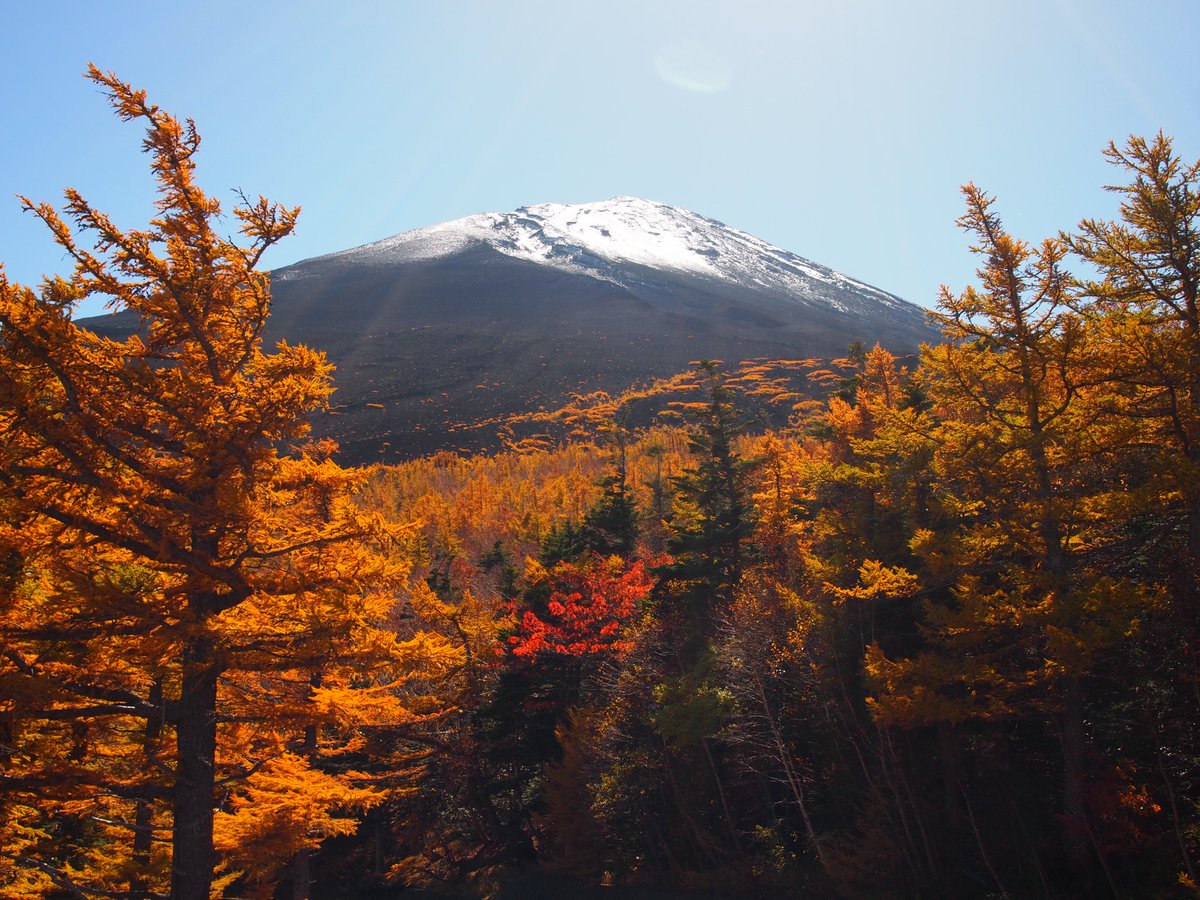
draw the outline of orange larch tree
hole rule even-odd
[[[993,199],[971,184],[963,188],[968,210],[958,223],[973,239],[972,251],[981,257],[980,284],[956,295],[943,287],[937,315],[948,341],[923,351],[922,372],[933,409],[926,426],[935,444],[931,467],[946,523],[916,530],[909,547],[926,565],[925,595],[950,593],[925,607],[924,650],[903,660],[892,659],[876,644],[867,649],[867,672],[875,693],[870,702],[877,721],[902,727],[958,725],[969,720],[1040,719],[1057,730],[1061,741],[1063,846],[1076,873],[1086,872],[1094,862],[1088,838],[1086,723],[1088,686],[1097,658],[1132,632],[1151,596],[1134,585],[1085,569],[1082,552],[1098,539],[1092,499],[1104,489],[1101,465],[1108,437],[1098,434],[1082,323],[1071,307],[1070,278],[1061,266],[1067,247],[1055,238],[1034,247],[1008,233],[993,209]]]
[[[1174,150],[1171,139],[1160,133],[1153,138],[1131,137],[1123,148],[1111,143],[1104,156],[1130,179],[1128,184],[1108,187],[1122,197],[1118,221],[1085,219],[1067,240],[1071,249],[1099,270],[1102,279],[1083,284],[1082,294],[1091,302],[1088,312],[1102,334],[1098,363],[1104,378],[1119,389],[1108,399],[1109,411],[1144,424],[1141,442],[1158,449],[1152,465],[1166,507],[1178,507],[1186,520],[1186,550],[1191,572],[1200,566],[1200,160],[1186,164]],[[1194,582],[1185,586],[1193,604],[1197,593]]]
[[[95,878],[89,889],[143,896],[158,889],[168,857],[172,898],[209,898],[217,861],[213,820],[221,796],[243,782],[315,766],[322,738],[361,721],[368,706],[392,722],[406,714],[381,696],[414,672],[437,673],[460,659],[448,642],[415,632],[407,642],[385,627],[406,568],[392,556],[397,532],[351,501],[363,475],[342,471],[323,451],[291,452],[332,390],[329,365],[321,353],[281,342],[268,354],[260,346],[270,303],[269,277],[256,269],[265,251],[292,230],[298,210],[244,197],[232,211],[244,239],[240,244],[217,233],[221,210],[194,182],[197,131],[147,102],[146,94],[91,66],[87,75],[104,89],[121,120],[142,120],[158,194],[158,214],[145,230],[122,231],[74,190],[67,191],[65,218],[49,206],[27,202],[75,265],[70,277],[48,277],[37,292],[0,278],[0,539],[9,562],[0,598],[1,723],[11,738],[0,775],[9,803],[1,821],[23,837],[4,846],[7,882],[32,896],[49,888],[80,893],[79,878]],[[89,296],[137,315],[138,332],[118,343],[72,322],[72,305]],[[119,833],[131,847],[127,865],[84,867],[51,851],[72,835],[86,845],[86,829],[98,830],[110,859]],[[275,842],[290,852],[314,845],[319,829]],[[345,810],[370,801],[343,779]],[[71,828],[47,819],[49,809],[73,816]],[[340,806],[326,779],[324,807]],[[304,779],[292,779],[286,793],[304,794]],[[171,853],[163,853],[159,834],[169,830]]]
[[[1094,376],[1100,384],[1101,425],[1121,438],[1103,506],[1116,539],[1107,554],[1108,566],[1161,586],[1163,605],[1143,636],[1155,665],[1139,682],[1138,716],[1133,731],[1146,736],[1162,781],[1187,879],[1199,881],[1194,827],[1186,825],[1188,803],[1178,803],[1171,780],[1187,786],[1195,781],[1200,686],[1200,484],[1200,161],[1182,160],[1171,138],[1160,132],[1152,137],[1131,136],[1121,145],[1110,143],[1104,154],[1125,181],[1108,187],[1121,201],[1115,220],[1085,219],[1065,240],[1100,276],[1080,284],[1080,304],[1092,331]],[[1136,678],[1123,669],[1122,678]]]

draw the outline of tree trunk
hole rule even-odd
[[[292,861],[292,900],[309,900],[313,884],[312,869],[313,852],[310,848],[304,847],[296,852]],[[318,761],[318,726],[310,723],[305,729],[303,749],[306,759],[315,767]],[[320,688],[322,680],[320,670],[310,675],[310,685],[314,688]]]
[[[1188,850],[1188,846],[1180,816],[1175,792],[1161,755],[1156,748],[1155,755],[1157,764],[1167,796],[1175,834],[1188,877],[1194,882],[1197,880],[1197,870],[1192,861]]]
[[[294,855],[292,863],[292,900],[309,900],[312,886],[311,859],[311,850],[303,848]]]
[[[219,672],[214,659],[213,643],[206,637],[192,637],[185,645],[182,687],[176,715],[177,749],[177,780],[174,803],[172,878],[171,900],[209,900],[215,860],[213,833],[215,791],[216,707]]]
[[[938,757],[942,776],[946,824],[949,831],[956,834],[961,832],[963,827],[964,800],[969,804],[961,780],[959,766],[959,737],[954,728],[945,721],[937,725]]]
[[[1067,679],[1065,690],[1062,735],[1064,763],[1064,803],[1066,850],[1069,862],[1077,875],[1086,877],[1091,867],[1089,829],[1087,815],[1084,776],[1084,741],[1082,684],[1079,676],[1073,676]]]
[[[149,884],[146,875],[150,862],[150,857],[153,844],[153,800],[139,799],[136,804],[133,845],[134,874],[130,877],[129,892],[137,900],[150,897]],[[161,715],[151,715],[147,720],[143,736],[143,756],[148,763],[154,758],[163,723]],[[149,705],[162,709],[162,679],[156,679],[152,685],[148,697]]]
[[[800,812],[807,836],[822,868],[828,874],[833,875],[833,871],[828,863],[821,843],[809,813],[801,774],[797,772],[793,763],[791,749],[785,741],[775,714],[771,707],[761,677],[752,675],[758,697],[763,709],[764,717],[768,724],[777,759],[782,769],[789,788]]]
[[[731,814],[722,780],[711,751],[710,744],[708,738],[703,738],[701,742],[717,791],[724,819],[733,843],[735,851],[740,855],[742,851],[735,823]]]

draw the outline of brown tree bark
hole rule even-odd
[[[213,836],[215,788],[216,708],[219,668],[214,659],[214,648],[210,639],[202,636],[189,639],[185,648],[181,694],[176,707],[175,719],[177,739],[177,781],[174,800],[171,900],[209,900],[216,859]]]

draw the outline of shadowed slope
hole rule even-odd
[[[484,450],[497,448],[496,418],[563,403],[571,391],[622,390],[636,382],[677,373],[695,359],[787,358],[840,355],[854,339],[908,353],[932,335],[919,308],[805,261],[788,262],[787,283],[770,274],[786,252],[774,250],[763,259],[760,278],[739,258],[739,283],[705,271],[703,256],[718,252],[707,245],[696,250],[702,259],[694,268],[655,268],[625,259],[604,258],[538,224],[536,234],[547,257],[512,252],[514,222],[525,240],[531,219],[525,215],[496,230],[506,242],[459,234],[439,253],[381,254],[379,244],[305,261],[273,273],[274,304],[266,339],[303,343],[325,351],[336,365],[334,407],[315,422],[317,434],[338,438],[347,462],[393,461],[443,449]],[[90,327],[113,335],[134,326],[125,314],[88,320]],[[725,240],[720,224],[687,214]],[[799,264],[820,277],[792,274]],[[757,240],[730,230],[740,244]],[[689,240],[698,227],[689,220]]]

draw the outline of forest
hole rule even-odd
[[[1030,244],[1006,231],[991,195],[967,184],[960,226],[978,262],[977,284],[938,297],[941,342],[899,359],[866,336],[840,359],[700,361],[673,379],[522,418],[508,452],[471,458],[448,452],[390,467],[343,468],[332,443],[307,439],[309,417],[327,403],[336,380],[320,351],[285,343],[262,347],[271,294],[261,255],[293,230],[299,210],[240,194],[230,216],[194,180],[199,134],[111,74],[91,68],[119,118],[143,125],[159,212],[143,231],[124,231],[72,190],[63,210],[24,199],[74,266],[36,288],[0,281],[0,895],[15,898],[392,897],[418,887],[452,896],[519,896],[507,884],[558,885],[555,896],[640,889],[734,897],[1200,897],[1200,163],[1181,162],[1168,136],[1132,137],[1107,149],[1120,211]],[[139,314],[142,331],[117,343],[72,322],[72,304],[92,295]]]

